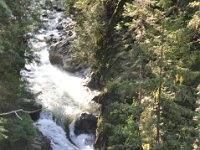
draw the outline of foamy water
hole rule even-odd
[[[56,66],[51,64],[49,60],[49,55],[48,50],[50,45],[46,44],[45,39],[49,34],[53,34],[59,37],[59,31],[55,29],[55,25],[62,14],[57,12],[52,12],[54,16],[53,19],[47,21],[48,30],[41,29],[29,42],[29,45],[34,54],[39,57],[40,63],[33,62],[29,64],[28,61],[24,70],[21,70],[21,76],[27,80],[29,84],[29,88],[33,93],[38,94],[37,101],[45,107],[47,112],[51,112],[55,116],[59,118],[66,118],[70,117],[75,116],[83,112],[88,112],[92,113],[96,112],[97,106],[91,103],[91,99],[99,93],[96,91],[92,91],[84,85],[86,79],[79,75],[69,73]],[[93,150],[92,146],[94,139],[94,135],[80,134],[82,135],[76,136],[74,133],[74,122],[70,126],[70,131],[69,135],[73,143],[68,139],[64,130],[52,120],[51,114],[47,114],[42,112],[40,117],[38,121],[34,123],[35,127],[45,135],[51,142],[51,146],[53,150]]]
[[[75,135],[74,130],[75,126],[75,122],[72,122],[70,125],[70,138],[73,142],[73,143],[77,145],[78,147],[79,148],[83,150],[93,150],[93,144],[95,136],[92,134],[81,134],[77,136]]]
[[[44,136],[48,137],[48,138],[51,142],[51,146],[53,150],[78,150],[78,148],[71,143],[66,137],[66,134],[63,129],[59,126],[53,121],[51,116],[41,113],[41,116],[39,120],[34,124],[41,132]]]
[[[32,44],[33,49],[37,49],[36,53],[40,58],[40,64],[34,63],[26,65],[26,68],[30,70],[29,72],[23,71],[23,73],[27,75],[25,76],[30,78],[27,79],[30,83],[31,90],[35,93],[41,93],[38,97],[39,102],[40,102],[45,106],[43,107],[48,107],[49,110],[53,111],[57,109],[65,115],[77,114],[83,112],[87,112],[89,111],[94,112],[94,105],[91,105],[91,99],[99,92],[95,91],[92,91],[84,85],[85,79],[80,76],[73,74],[67,72],[56,66],[51,65],[49,59],[49,55],[47,49],[48,46],[44,47],[44,42],[35,42],[35,41],[30,44]]]

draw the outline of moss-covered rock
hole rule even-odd
[[[97,117],[91,114],[83,113],[82,113],[80,117],[75,121],[75,129],[74,133],[77,135],[85,133],[83,134],[94,134],[96,133],[97,123]]]

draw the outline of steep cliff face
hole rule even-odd
[[[43,136],[41,132],[37,130],[37,133],[31,145],[31,148],[29,149],[33,150],[31,149],[36,150],[52,150],[51,145],[50,139],[49,141],[45,136]]]

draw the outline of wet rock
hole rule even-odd
[[[102,80],[101,75],[100,73],[93,73],[89,76],[91,76],[89,81],[87,82],[87,86],[93,89],[102,89],[104,86],[104,84]]]
[[[67,24],[63,23],[64,25],[64,29],[67,31],[74,29],[74,28],[76,24],[75,22],[71,22],[69,23],[65,23]]]
[[[56,44],[63,39],[62,38],[61,36],[57,36],[51,35],[46,37],[46,41],[47,43],[52,42]]]
[[[65,10],[64,9],[63,7],[58,7],[57,5],[56,11],[60,12]]]
[[[56,10],[57,9],[57,5],[55,4],[54,3],[52,7],[54,7],[52,8]]]
[[[51,45],[49,52],[49,58],[51,63],[54,64],[58,64],[63,66],[64,64],[64,60],[67,58],[64,58],[66,53],[68,52],[69,48],[69,42],[64,40],[61,41],[55,44]],[[69,60],[68,57],[67,60]]]
[[[57,5],[56,11],[61,12],[59,11],[64,11],[64,4],[62,0],[58,2]]]
[[[64,65],[63,64],[63,55],[57,52],[53,51],[49,51],[49,59],[52,64]]]
[[[56,38],[57,37],[52,37],[52,42],[56,43],[60,40]]]
[[[64,11],[64,1],[62,0],[57,1],[59,0],[51,0],[51,7],[57,11]]]
[[[68,31],[67,34],[68,36],[72,36],[73,34],[73,32],[72,31]]]
[[[45,42],[48,43],[52,41],[52,37],[51,36],[47,36],[45,37],[44,38]]]
[[[33,121],[37,121],[39,119],[41,110],[42,110],[42,106],[43,105],[36,103],[32,106],[32,110],[40,110],[34,113],[31,113],[30,115]]]
[[[42,17],[48,17],[48,13],[47,10],[44,10],[42,13]]]
[[[37,132],[36,131],[36,136],[34,140],[31,145],[34,150],[52,150],[51,145],[50,139],[49,141],[45,136],[44,137],[40,131],[36,130]]]
[[[63,53],[69,50],[66,48],[69,48],[69,42],[65,40],[63,40],[55,44],[51,45],[50,50],[51,51],[58,52],[62,54]]]
[[[61,25],[63,24],[58,24],[56,27],[57,30],[63,30],[65,28]]]
[[[82,113],[80,117],[75,121],[75,128],[74,133],[77,135],[86,133],[84,134],[94,134],[96,133],[97,123],[97,117],[91,114],[83,113]]]

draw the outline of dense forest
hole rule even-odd
[[[88,84],[94,88],[100,88],[101,92],[100,96],[93,99],[101,105],[101,113],[98,120],[98,131],[95,145],[97,149],[127,150],[146,149],[167,149],[172,150],[177,149],[188,150],[193,149],[195,143],[199,145],[199,121],[197,109],[199,105],[200,62],[200,1],[191,0],[134,0],[136,1],[128,0],[66,0],[67,12],[74,15],[77,25],[78,39],[74,41],[72,54],[75,59],[86,61],[93,71],[92,81]]]
[[[34,96],[31,92],[27,90],[25,81],[21,80],[20,74],[20,70],[24,67],[25,63],[25,59],[31,61],[33,58],[29,52],[29,47],[28,49],[26,34],[35,28],[39,25],[36,21],[38,17],[36,10],[31,10],[31,1],[21,0],[17,1],[9,0],[0,0],[0,112],[8,112],[19,109],[25,109],[36,108],[34,100]],[[30,143],[34,137],[36,132],[33,126],[33,122],[31,118],[27,113],[19,112],[21,120],[14,113],[10,115],[0,116],[0,150],[21,149],[28,149],[28,143]],[[25,50],[27,53],[25,56]]]
[[[91,79],[88,85],[90,88],[99,90],[100,94],[93,99],[96,103],[100,104],[100,112],[98,118],[96,138],[94,145],[94,149],[103,150],[196,150],[200,149],[200,4],[199,0],[65,0],[65,15],[70,17],[76,21],[76,28],[77,38],[71,44],[71,49],[69,54],[74,61],[83,64],[82,68],[91,68]],[[35,95],[28,90],[26,81],[21,79],[19,71],[25,66],[25,60],[31,61],[36,58],[29,50],[26,33],[32,32],[41,26],[38,15],[37,6],[28,0],[20,0],[16,1],[8,0],[0,0],[0,113],[7,112],[18,109],[31,110],[38,108],[35,103],[34,99]],[[0,116],[0,150],[24,149],[28,149],[36,134],[32,119],[26,112],[19,113],[23,120],[20,120],[16,114]]]

